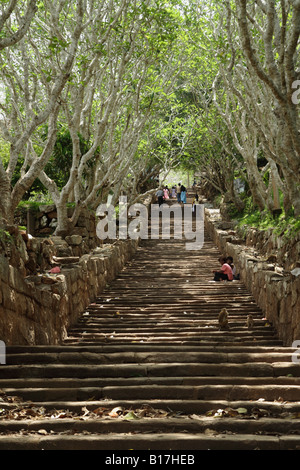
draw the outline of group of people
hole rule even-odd
[[[164,204],[163,203],[171,198],[177,198],[178,203],[182,203],[184,204],[186,203],[187,191],[185,187],[185,186],[180,183],[179,183],[178,187],[176,186],[172,186],[171,191],[171,196],[170,196],[170,192],[168,188],[168,186],[162,187],[164,188],[159,188],[156,194],[158,202],[159,205]]]
[[[220,270],[215,270],[213,271],[214,275],[214,281],[228,281],[239,280],[240,276],[236,272],[236,268],[234,264],[233,263],[233,259],[231,256],[225,257],[223,256],[218,259],[221,265],[221,266]]]

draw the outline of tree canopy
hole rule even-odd
[[[83,207],[95,208],[111,194],[116,201],[120,194],[126,194],[130,201],[135,201],[150,189],[146,183],[152,178],[179,166],[199,173],[240,212],[246,203],[235,184],[237,179],[242,180],[256,208],[273,212],[283,208],[286,214],[300,215],[300,124],[299,120],[300,80],[299,56],[300,4],[299,0],[214,0],[209,3],[197,0],[41,0],[3,0],[0,5],[0,144],[0,218],[11,224],[16,207],[35,185],[50,195],[58,210],[57,233],[64,233],[74,226]],[[73,202],[75,209],[72,218],[67,217],[67,202]]]

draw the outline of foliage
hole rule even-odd
[[[268,211],[261,212],[260,210],[254,207],[252,197],[248,197],[245,209],[242,214],[235,214],[234,217],[237,222],[237,226],[242,229],[246,227],[253,227],[263,231],[266,231],[272,228],[272,233],[285,239],[293,239],[300,230],[300,220],[292,216],[288,216],[283,209],[282,213],[278,216],[275,216]]]
[[[280,203],[288,226],[298,229],[290,215],[300,213],[299,183],[299,160],[300,148],[298,107],[291,102],[291,81],[297,77],[300,14],[294,2],[290,2],[290,10],[285,12],[286,2],[211,1],[209,5],[202,0],[143,0],[139,2],[94,0],[53,0],[23,2],[15,0],[9,19],[3,18],[0,42],[1,113],[0,126],[0,216],[9,220],[21,199],[48,198],[56,205],[58,212],[58,230],[69,229],[84,207],[95,207],[110,194],[116,199],[123,191],[134,199],[149,188],[158,174],[166,176],[171,169],[198,173],[233,207],[232,215],[262,226],[275,223],[279,230],[285,230],[283,215],[275,221],[268,216],[277,205],[276,194],[282,194]],[[245,182],[247,195],[240,194],[234,187],[237,177]],[[69,201],[76,207],[71,220],[67,220],[65,208]]]
[[[62,189],[67,182],[69,177],[70,171],[72,165],[73,145],[69,129],[59,124],[59,129],[57,133],[57,136],[53,151],[48,163],[45,167],[45,171],[49,177],[55,181],[59,189]],[[86,153],[89,149],[88,142],[79,134],[78,136],[80,144],[80,150],[82,154]],[[92,166],[92,161],[88,161],[88,167]]]

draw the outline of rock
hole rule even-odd
[[[245,241],[241,238],[233,237],[232,236],[231,243],[237,245],[242,245],[244,242]]]
[[[55,210],[53,211],[51,211],[47,213],[47,217],[51,219],[57,219],[57,211]]]
[[[66,237],[65,240],[69,245],[80,245],[82,242],[82,236],[80,235],[75,234]]]
[[[47,226],[48,222],[48,220],[46,215],[45,215],[41,218],[40,223],[41,227],[43,228]]]
[[[57,256],[60,257],[66,258],[72,256],[72,249],[66,242],[66,245],[63,245],[57,246]]]
[[[35,254],[32,252],[30,252],[29,255],[29,259],[26,263],[25,266],[28,271],[34,273],[37,269],[37,263]]]
[[[87,228],[85,227],[76,227],[71,231],[71,235],[79,235],[83,237],[87,237],[89,235],[88,232]]]
[[[59,264],[64,265],[72,264],[80,262],[79,261],[79,257],[70,256],[64,257],[60,257],[54,256],[53,259],[53,261]]]
[[[56,228],[58,224],[58,223],[57,219],[53,218],[50,223],[49,226],[49,227],[54,228]]]
[[[40,234],[48,234],[52,233],[52,228],[50,227],[47,227],[43,228],[39,230]]]
[[[296,268],[292,270],[291,273],[292,275],[296,277],[300,276],[300,268]]]
[[[31,275],[33,276],[27,276],[25,279],[26,282],[28,282],[32,283],[36,285],[40,285],[42,282],[42,276],[39,275],[35,276]]]
[[[63,244],[67,245],[65,241],[64,241],[62,237],[58,236],[52,235],[50,238],[53,244],[56,245],[63,245]]]
[[[275,270],[275,266],[272,264],[266,264],[266,270],[270,271],[274,271]],[[280,271],[275,271],[278,272]]]
[[[47,284],[49,285],[53,284],[57,282],[56,278],[45,275],[43,276],[42,277],[42,282],[43,284]]]
[[[39,207],[39,211],[43,213],[48,213],[54,211],[55,211],[56,207],[56,206],[52,204],[53,205],[44,204],[46,205],[40,205]]]

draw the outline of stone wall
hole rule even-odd
[[[40,274],[24,277],[22,270],[12,266],[9,262],[9,258],[3,254],[0,255],[0,339],[8,345],[60,344],[65,337],[68,328],[76,322],[79,316],[90,303],[95,300],[108,283],[114,279],[121,270],[126,262],[131,259],[138,247],[139,241],[127,240],[104,245],[95,249],[89,254],[85,254],[79,258],[71,257],[65,258],[58,268],[56,273],[45,272]],[[55,254],[55,245],[44,245],[50,248],[49,253]]]
[[[33,207],[29,206],[23,206],[16,209],[14,221],[16,226],[21,226],[26,227],[26,233],[36,238],[43,238],[52,236],[57,226],[57,213],[55,205],[51,204],[41,204],[38,206]],[[80,256],[84,253],[87,253],[97,245],[97,240],[95,235],[96,231],[96,219],[95,214],[87,209],[83,209],[74,228],[66,239],[67,243],[73,237],[74,242],[69,244],[73,245],[73,256]],[[71,218],[74,211],[74,207],[67,207],[67,215]]]
[[[295,340],[300,340],[300,272],[299,257],[296,258],[298,252],[296,249],[293,264],[288,268],[278,262],[278,246],[273,244],[273,250],[259,250],[259,244],[249,241],[249,236],[244,239],[234,229],[234,223],[222,220],[219,209],[205,208],[205,226],[211,238],[218,247],[221,253],[227,256],[232,256],[241,278],[270,323],[275,327],[284,345],[290,347]]]
[[[14,225],[0,230],[0,339],[8,345],[33,345],[60,344],[66,336],[67,329],[74,324],[90,303],[94,301],[134,255],[141,240],[100,241],[97,237],[95,216],[87,211],[81,215],[74,230],[65,238],[51,235],[45,238],[39,231],[38,237],[32,237],[29,230],[23,232],[19,230],[20,220]],[[53,207],[43,207],[29,222],[40,220],[43,217],[47,217],[47,223],[54,219]],[[151,196],[142,202],[148,207],[152,201]]]

